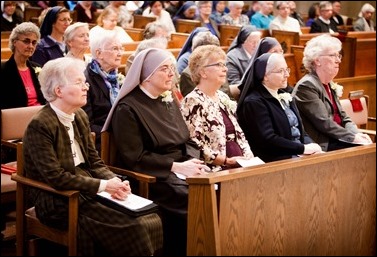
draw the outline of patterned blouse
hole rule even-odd
[[[181,112],[190,132],[190,136],[198,145],[201,150],[201,154],[207,164],[211,164],[218,155],[226,155],[226,129],[220,107],[227,113],[235,128],[235,140],[239,145],[242,150],[244,156],[252,153],[244,134],[237,121],[235,113],[237,103],[230,99],[228,95],[217,89],[217,94],[219,101],[214,101],[199,89],[197,87],[182,100],[181,107]],[[217,165],[212,168],[213,171],[218,171],[222,169],[221,166]]]

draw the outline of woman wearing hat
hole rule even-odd
[[[287,81],[290,71],[282,54],[272,53],[266,53],[255,59],[251,67],[250,75],[252,79],[250,84],[247,89],[247,95],[239,104],[237,112],[240,126],[243,130],[248,141],[255,156],[260,157],[263,161],[268,162],[291,158],[303,154],[311,154],[321,152],[321,148],[318,144],[312,143],[311,139],[304,130],[299,112],[290,94],[284,90],[287,86]]]
[[[211,170],[199,158],[200,153],[196,144],[190,138],[189,132],[178,106],[173,100],[171,89],[173,85],[174,69],[172,57],[168,51],[162,49],[150,48],[140,52],[135,58],[128,72],[117,98],[112,107],[102,130],[111,130],[115,139],[116,145],[119,155],[119,166],[157,177],[157,182],[150,185],[150,199],[159,204],[164,230],[164,250],[163,255],[179,256],[186,255],[188,194],[188,184],[179,178],[201,174]]]

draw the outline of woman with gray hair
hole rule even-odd
[[[96,132],[96,148],[100,153],[101,147],[101,133],[102,127],[111,108],[117,96],[124,79],[124,75],[119,72],[118,69],[120,67],[123,50],[120,39],[114,32],[108,31],[103,31],[101,37],[95,37],[90,43],[92,58],[91,62],[88,64],[84,73],[87,81],[91,86],[87,94],[87,103],[83,108],[88,115],[92,132]]]
[[[85,55],[86,51],[90,48],[89,41],[89,27],[88,23],[78,22],[76,22],[68,27],[65,31],[63,38],[66,45],[68,51],[66,55],[68,57],[72,57],[77,58],[83,60],[87,63],[89,63],[91,58],[87,55]]]
[[[161,249],[162,243],[162,229],[160,217],[155,213],[136,218],[106,206],[98,202],[96,196],[100,192],[106,192],[118,200],[125,200],[131,193],[129,181],[123,181],[106,166],[98,155],[93,143],[87,116],[81,108],[86,102],[86,96],[89,86],[85,81],[84,70],[86,65],[83,61],[76,58],[66,57],[57,59],[47,62],[41,71],[39,77],[43,94],[48,102],[32,120],[26,129],[23,141],[24,170],[27,177],[46,183],[57,190],[80,190],[78,214],[78,242],[79,256],[93,256],[100,252],[108,256],[152,256],[156,249]],[[36,215],[43,224],[62,230],[67,229],[68,225],[68,201],[50,192],[35,189],[30,191],[28,200],[30,204],[35,206]]]
[[[0,96],[0,101],[1,109],[13,108],[40,105],[45,105],[45,100],[40,89],[40,85],[37,77],[41,67],[36,63],[29,60],[33,54],[40,39],[40,35],[39,28],[34,24],[30,22],[23,22],[15,27],[12,31],[9,38],[9,47],[13,54],[5,63],[2,63],[1,68],[2,79],[5,80],[5,84],[1,87]]]
[[[355,31],[374,31],[375,29],[375,27],[374,22],[372,18],[375,11],[375,9],[371,4],[367,3],[365,3],[362,7],[360,12],[358,16],[360,17],[355,21],[355,22],[353,26]]]
[[[342,46],[341,40],[326,34],[314,38],[308,41],[304,50],[303,65],[310,72],[297,82],[292,94],[297,101],[297,105],[300,111],[305,128],[312,139],[320,145],[323,151],[330,151],[353,146],[360,144],[368,144],[372,142],[368,135],[359,132],[357,127],[342,108],[339,99],[343,91],[342,87],[332,81],[338,73],[342,57],[340,53]]]
[[[188,184],[182,178],[204,173],[210,170],[199,158],[200,152],[195,143],[190,139],[190,135],[177,104],[173,100],[171,89],[173,81],[174,71],[173,61],[169,52],[162,49],[150,48],[140,52],[135,58],[125,79],[124,83],[104,125],[103,130],[112,130],[119,156],[118,162],[121,167],[157,177],[156,183],[152,183],[149,188],[151,200],[159,204],[164,230],[164,239],[163,256],[186,256],[188,193]]]

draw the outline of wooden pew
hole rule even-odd
[[[1,31],[1,39],[9,39],[11,32],[12,31]]]
[[[357,39],[355,59],[355,71],[354,76],[369,75],[376,74],[376,38],[360,38],[362,39]],[[346,58],[348,57],[346,56],[344,57],[342,61]]]
[[[349,31],[347,34],[348,37],[355,37],[359,39],[372,38],[376,39],[376,31]]]
[[[9,46],[9,39],[1,39],[1,48],[8,48]]]
[[[29,7],[25,7],[24,14],[24,21],[27,22],[32,21],[31,18],[36,17],[38,18],[40,15],[43,9],[41,7],[27,6]]]
[[[168,43],[168,48],[182,48],[183,46],[190,34],[189,33],[185,33],[175,32],[170,34],[170,41]]]
[[[274,37],[278,40],[282,47],[284,51],[284,53],[291,53],[291,45],[298,45],[299,43],[299,33],[297,32],[288,31],[278,30],[272,30],[272,35],[270,36]]]
[[[299,158],[274,162],[247,168],[234,169],[186,178],[189,187],[187,256],[250,256],[261,255],[269,256],[280,255],[284,256],[357,255],[376,255],[376,144],[372,144]],[[215,190],[216,183],[219,189]]]
[[[130,42],[122,44],[124,52],[125,51],[134,51],[136,50],[138,46],[141,41],[133,41],[135,42]]]
[[[11,48],[1,48],[1,60],[8,60],[11,56],[13,54],[11,50],[9,49]]]
[[[309,34],[311,27],[306,27],[308,26],[304,27],[300,27],[302,33],[305,34]]]
[[[241,27],[240,26],[230,25],[221,24],[217,26],[220,33],[220,45],[223,46],[230,45],[229,42],[230,42],[237,36],[239,31]]]
[[[185,33],[186,33],[190,34],[195,28],[200,27],[201,27],[201,25],[200,21],[196,20],[181,19],[177,19],[175,22],[175,24],[176,32]]]
[[[295,85],[300,78],[300,77],[295,76],[297,75],[295,71],[296,71],[296,64],[294,54],[290,53],[286,53],[285,52],[284,57],[287,63],[287,65],[291,70],[290,77],[289,75],[288,81],[288,85],[293,86]]]
[[[125,30],[130,37],[135,41],[140,41],[144,39],[143,33],[144,31],[144,29],[138,28],[126,28]]]
[[[134,20],[134,24],[133,26],[134,28],[145,29],[145,27],[148,23],[156,21],[156,17],[147,16],[139,15],[133,15]]]
[[[363,90],[364,90],[364,94],[369,96],[369,111],[368,116],[372,117],[376,117],[376,74],[372,75],[360,76],[353,77],[343,78],[335,78],[334,81],[338,83],[344,87],[343,90],[343,94],[341,98],[343,99],[347,99],[350,91]]]

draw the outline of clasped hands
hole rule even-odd
[[[115,177],[113,178],[108,180],[106,186],[105,191],[111,194],[112,197],[118,200],[125,200],[130,193],[131,195],[131,188],[128,180],[121,181],[121,179],[117,177]]]

